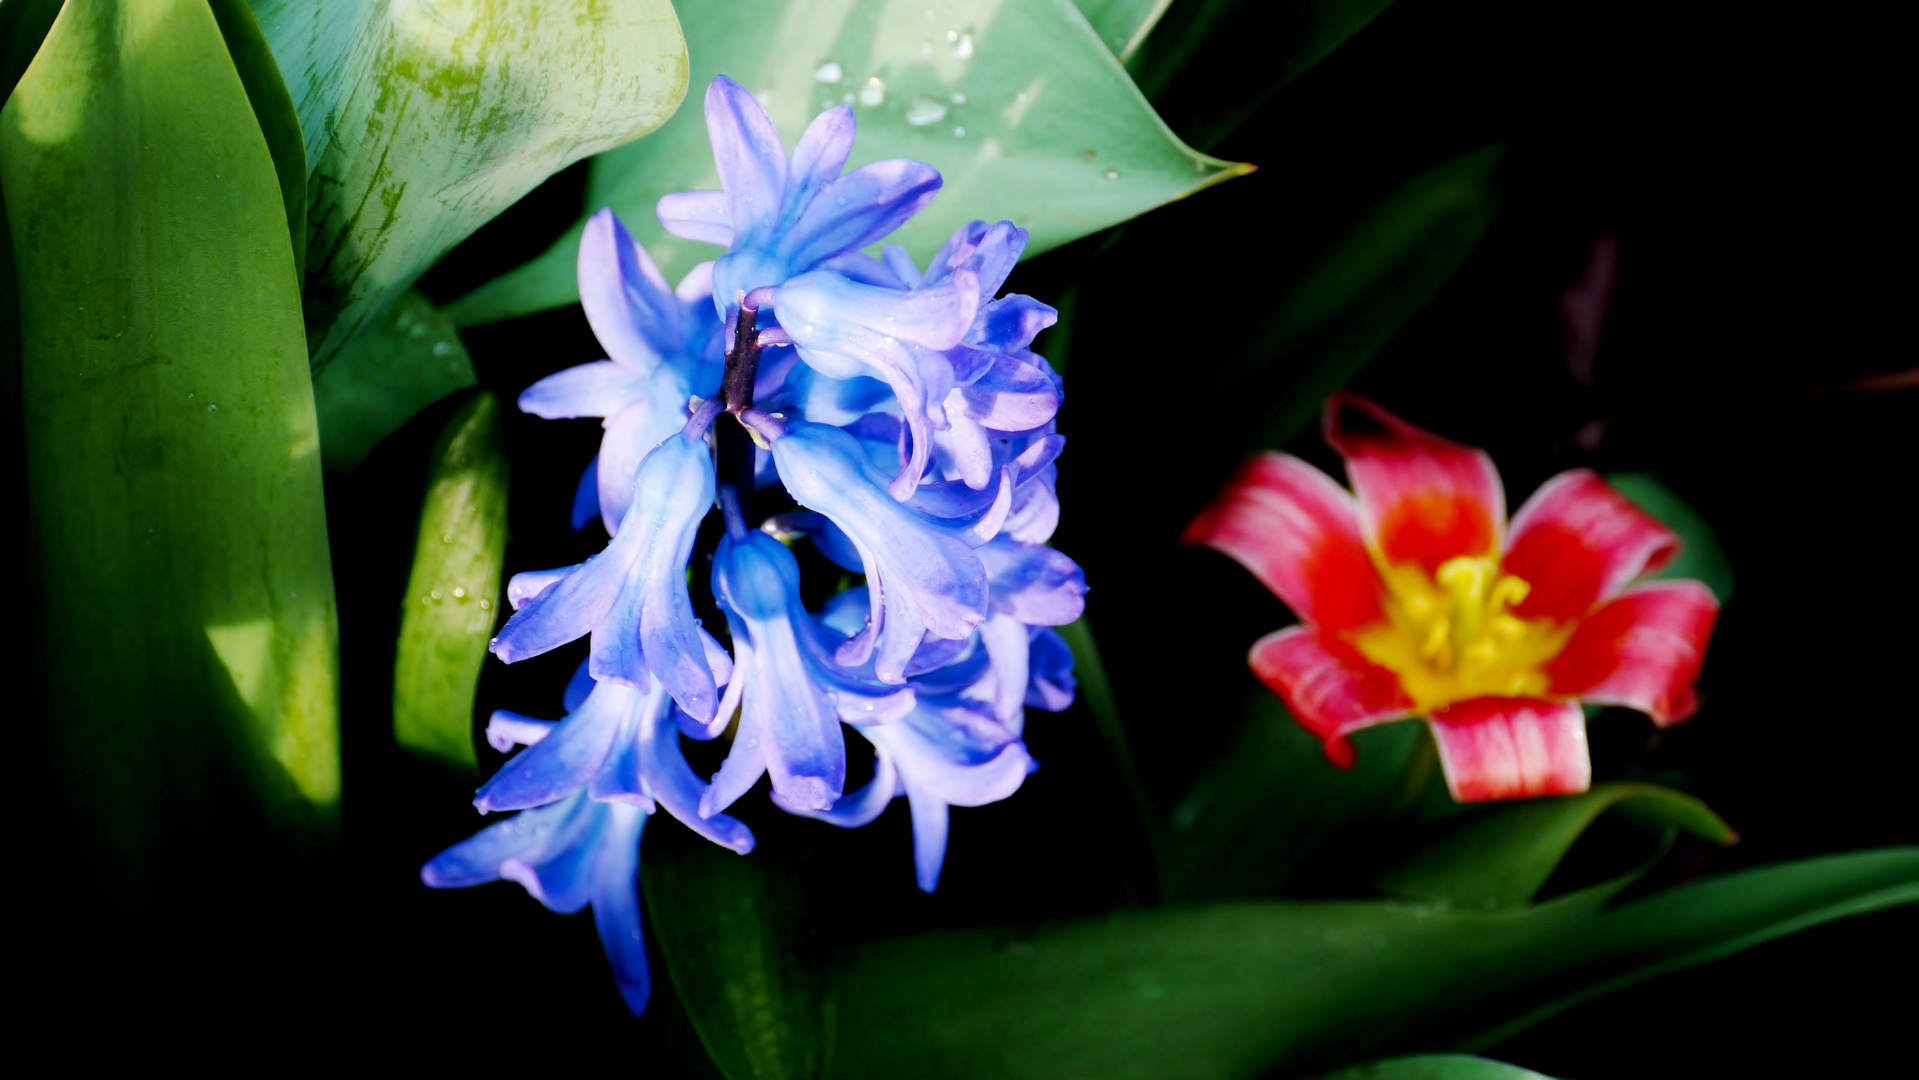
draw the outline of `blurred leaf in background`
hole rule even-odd
[[[1690,578],[1704,582],[1723,605],[1730,600],[1734,586],[1734,575],[1725,551],[1711,527],[1702,516],[1652,474],[1641,472],[1617,472],[1606,475],[1607,481],[1680,537],[1682,547],[1672,563],[1651,577],[1658,579]]]
[[[1538,1072],[1482,1058],[1456,1054],[1438,1054],[1403,1057],[1367,1063],[1321,1075],[1315,1080],[1551,1080]]]
[[[840,103],[853,106],[861,126],[849,168],[894,157],[922,160],[939,168],[945,184],[936,200],[891,238],[923,262],[960,226],[971,220],[1011,220],[1032,234],[1026,253],[1032,256],[1250,170],[1190,151],[1158,118],[1086,20],[1067,0],[877,0],[871,3],[745,0],[736,3],[687,5],[682,11],[697,89],[724,73],[758,96],[789,144],[818,112]],[[647,140],[597,158],[591,168],[585,210],[612,206],[671,281],[721,251],[713,246],[668,236],[657,224],[654,205],[666,193],[719,187],[697,99]],[[569,304],[577,299],[574,265],[583,220],[538,258],[448,305],[448,315],[465,327]]]
[[[433,450],[426,495],[420,510],[418,537],[406,591],[401,598],[403,612],[395,662],[393,716],[395,741],[402,747],[470,770],[476,767],[474,740],[474,696],[491,635],[498,621],[507,528],[508,469],[501,438],[498,398],[484,391],[474,396],[451,417]]]
[[[286,81],[305,136],[309,181],[306,318],[314,369],[322,369],[366,322],[466,235],[575,159],[642,137],[660,126],[681,102],[687,83],[685,47],[669,0],[639,0],[612,6],[592,0],[468,0],[455,4],[410,0],[252,0]]]

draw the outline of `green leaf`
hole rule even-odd
[[[30,63],[62,6],[63,0],[0,0],[0,106],[11,96],[15,85]]]
[[[1697,798],[1651,784],[1616,782],[1599,785],[1581,795],[1538,799],[1480,814],[1448,829],[1440,839],[1375,877],[1375,882],[1387,895],[1444,902],[1457,906],[1492,908],[1528,902],[1538,892],[1582,833],[1603,814],[1611,811],[1657,828],[1677,828],[1719,845],[1735,843],[1738,835]]]
[[[314,413],[282,195],[262,132],[205,0],[69,0],[0,118],[0,167],[19,278],[31,549],[37,592],[34,666],[56,769],[88,829],[135,880],[208,833],[262,818],[292,838],[329,828],[339,801],[336,624]]]
[[[1395,1058],[1372,1062],[1320,1075],[1316,1080],[1551,1080],[1540,1073],[1484,1058],[1456,1054],[1437,1054]]]
[[[1445,1042],[1460,1028],[1499,1026],[1474,1045],[1486,1045],[1572,999],[1534,1010],[1539,999],[1614,989],[1652,974],[1715,958],[1820,922],[1919,900],[1919,849],[1889,849],[1762,868],[1682,886],[1608,911],[1605,906],[1635,875],[1536,905],[1478,911],[1399,901],[1294,902],[1258,901],[1128,911],[1045,926],[937,932],[880,942],[853,950],[837,979],[833,1077],[997,1078],[1095,1076],[1115,1080],[1231,1080],[1323,1067],[1411,1044]]]
[[[1172,0],[1076,0],[1076,5],[1100,38],[1123,64],[1127,62],[1138,50],[1172,4]]]
[[[682,829],[650,831],[641,877],[653,927],[674,986],[709,1055],[728,1080],[801,1080],[824,1074],[831,1014],[823,944],[803,915],[802,868],[782,852],[767,851],[745,858]]]
[[[1107,48],[1069,0],[886,0],[827,8],[801,0],[735,0],[729,3],[688,5],[682,13],[693,62],[694,99],[652,138],[595,159],[587,188],[587,210],[611,206],[671,279],[721,252],[716,247],[667,235],[654,217],[657,200],[668,192],[718,188],[700,100],[711,79],[725,72],[761,98],[789,147],[817,113],[843,101],[854,102],[860,128],[849,167],[891,158],[920,159],[940,169],[945,185],[933,203],[890,238],[924,262],[958,226],[974,220],[1010,219],[1031,233],[1027,254],[1032,256],[1251,170],[1190,151],[1161,123]],[[518,316],[576,301],[575,262],[581,224],[542,255],[448,306],[448,314],[462,327]],[[884,99],[859,96],[881,88]]]
[[[452,324],[416,290],[405,291],[355,335],[329,365],[313,379],[324,466],[330,470],[354,470],[380,441],[401,427],[417,413],[454,392],[478,383],[470,357]]]
[[[304,130],[310,174],[307,322],[314,367],[323,368],[355,332],[446,251],[547,177],[575,160],[649,134],[670,116],[685,93],[687,68],[684,43],[669,0],[470,0],[457,4],[426,4],[411,0],[252,0],[287,83]]]
[[[1192,0],[1175,6],[1127,60],[1127,66],[1161,114],[1196,147],[1210,150],[1279,90],[1327,56],[1391,5],[1392,0],[1265,0]]]
[[[296,282],[303,281],[306,239],[307,161],[300,124],[290,96],[259,25],[244,0],[209,0],[209,5],[223,35],[231,59],[242,82],[273,159],[293,249]]]
[[[1652,474],[1641,472],[1608,473],[1606,479],[1645,511],[1677,534],[1683,546],[1671,565],[1651,577],[1659,579],[1687,578],[1703,581],[1723,605],[1730,600],[1735,582],[1730,562],[1710,525],[1675,493]]]
[[[1157,813],[1139,777],[1128,739],[1101,656],[1085,617],[1057,629],[1073,653],[1077,692],[1082,696],[1119,771],[1137,812],[1155,864],[1147,869],[1155,891],[1160,888],[1157,868],[1164,836]]]
[[[463,405],[448,422],[435,446],[403,608],[395,665],[393,713],[396,742],[402,747],[472,769],[477,766],[473,738],[473,707],[477,683],[497,620],[507,529],[508,462],[504,454],[497,397],[484,391]]]
[[[1491,222],[1499,202],[1496,173],[1504,148],[1495,144],[1458,157],[1417,175],[1383,199],[1328,250],[1250,336],[1250,342],[1228,369],[1227,378],[1242,385],[1238,392],[1279,402],[1272,412],[1250,432],[1250,445],[1261,448],[1282,445],[1317,415],[1327,394],[1348,383],[1441,289],[1476,246]]]
[[[1381,725],[1353,734],[1357,763],[1348,771],[1328,762],[1319,740],[1301,726],[1272,693],[1258,689],[1229,748],[1174,808],[1161,871],[1168,900],[1189,900],[1266,895],[1279,889],[1294,866],[1343,830],[1378,822],[1408,805],[1433,775],[1436,758],[1422,722]]]

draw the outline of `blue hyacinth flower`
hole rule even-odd
[[[718,390],[723,369],[718,318],[711,303],[711,264],[700,264],[674,290],[609,208],[590,217],[581,240],[578,275],[582,307],[609,359],[567,368],[530,386],[518,399],[521,410],[546,418],[602,417],[605,430],[599,454],[590,466],[575,505],[575,528],[593,516],[592,501],[610,534],[616,533],[631,501],[636,468],[648,452],[687,423],[689,397],[710,397]]]
[[[913,707],[914,692],[840,667],[831,656],[837,641],[828,641],[799,601],[799,567],[789,549],[766,534],[730,528],[714,556],[713,591],[727,617],[735,651],[733,677],[726,700],[740,703],[739,721],[730,752],[704,797],[702,812],[713,813],[731,804],[767,772],[771,777],[775,802],[793,810],[830,808],[843,792],[846,760],[841,722],[863,725],[888,724]]]
[[[592,677],[643,688],[656,678],[688,714],[704,724],[713,720],[719,702],[714,668],[726,664],[724,651],[699,627],[692,610],[685,572],[699,524],[712,506],[715,488],[712,462],[706,441],[676,432],[648,454],[637,470],[632,504],[604,552],[577,566],[516,576],[507,592],[516,612],[492,642],[492,652],[508,663],[540,654],[590,633]]]
[[[721,75],[709,86],[705,98],[705,119],[722,190],[668,194],[656,208],[660,223],[673,235],[728,247],[713,270],[714,301],[731,334],[733,316],[746,292],[772,286],[887,236],[931,200],[941,184],[938,172],[925,163],[896,159],[870,164],[842,175],[857,130],[852,110],[841,105],[821,113],[804,132],[789,159],[777,130],[758,101],[735,81]]]

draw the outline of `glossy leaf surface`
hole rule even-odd
[[[1601,784],[1580,795],[1536,799],[1476,815],[1425,846],[1407,860],[1379,874],[1374,881],[1386,894],[1413,899],[1439,901],[1462,907],[1491,908],[1525,903],[1538,892],[1582,833],[1603,814],[1612,811],[1657,829],[1674,828],[1722,845],[1736,842],[1737,836],[1722,819],[1694,797],[1656,785],[1620,782]]]
[[[957,227],[971,220],[1010,220],[1030,231],[1029,257],[1248,170],[1191,152],[1163,125],[1070,0],[883,0],[872,3],[741,0],[732,3],[687,5],[682,13],[694,70],[691,102],[653,137],[594,160],[585,208],[612,207],[671,279],[721,252],[715,246],[668,236],[655,220],[655,203],[668,192],[718,188],[699,96],[715,75],[727,73],[761,98],[789,148],[815,114],[841,102],[853,104],[860,126],[849,167],[892,158],[920,159],[939,168],[945,183],[937,199],[892,237],[923,263]],[[450,305],[447,313],[463,326],[526,314],[577,300],[575,265],[581,224],[539,257]]]
[[[1919,849],[1889,849],[1766,867],[1683,886],[1607,911],[1605,905],[1634,875],[1535,906],[1479,911],[1397,901],[1298,902],[1255,901],[1125,912],[1033,928],[944,931],[877,943],[854,952],[836,982],[835,1077],[1100,1077],[1229,1080],[1318,1067],[1412,1042],[1446,1041],[1448,1032],[1495,1025],[1500,1038],[1518,1029],[1501,1016],[1528,1023],[1564,1003],[1526,1012],[1533,1003],[1581,986],[1616,988],[1650,975],[1714,958],[1820,922],[1919,900]]]
[[[1323,1074],[1314,1080],[1548,1080],[1544,1075],[1527,1069],[1483,1058],[1458,1054],[1432,1054],[1385,1059]]]
[[[1731,598],[1735,582],[1730,561],[1710,525],[1675,493],[1649,472],[1608,473],[1606,479],[1645,511],[1678,534],[1683,545],[1675,560],[1653,578],[1686,578],[1700,580],[1710,588],[1722,605]]]
[[[677,993],[710,1057],[729,1080],[802,1080],[823,1075],[828,1053],[830,1013],[824,949],[803,918],[803,894],[796,863],[771,849],[743,857],[681,829],[652,829],[643,856],[642,880],[651,921]]]
[[[508,465],[502,442],[498,399],[489,392],[476,394],[450,418],[435,446],[403,608],[395,665],[393,710],[395,741],[404,748],[469,768],[476,766],[473,732],[474,694],[498,617],[507,528]]]
[[[1332,245],[1259,325],[1229,369],[1229,375],[1275,403],[1263,424],[1253,426],[1251,445],[1260,448],[1279,446],[1318,415],[1326,395],[1347,383],[1441,290],[1486,233],[1499,203],[1496,173],[1504,148],[1491,145],[1453,159],[1417,175],[1387,196]]]
[[[359,465],[379,442],[424,409],[459,389],[475,385],[477,378],[469,355],[452,324],[417,291],[408,290],[370,321],[313,381],[320,428],[322,460],[328,470],[351,470]]]
[[[270,151],[205,0],[71,0],[0,117],[0,162],[20,289],[31,548],[39,591],[35,625],[41,701],[58,722],[50,734],[59,772],[92,832],[137,876],[185,832],[224,826],[232,794],[285,833],[304,834],[331,821],[339,796],[336,629],[315,420],[283,201]]]
[[[452,246],[547,177],[575,160],[646,135],[671,116],[686,88],[686,53],[669,0],[375,0],[254,0],[253,6],[285,77],[305,135],[310,177],[306,315],[314,367],[324,367],[356,331]]]

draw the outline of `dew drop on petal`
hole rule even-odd
[[[934,98],[923,96],[916,96],[910,102],[904,113],[904,117],[909,125],[919,127],[939,122],[945,118],[949,110],[946,104]]]
[[[881,77],[874,75],[866,79],[858,92],[859,103],[868,107],[876,107],[884,103],[886,91],[886,83]]]
[[[818,66],[813,74],[816,82],[825,85],[838,85],[843,81],[844,71],[841,65],[835,61],[827,60]]]

